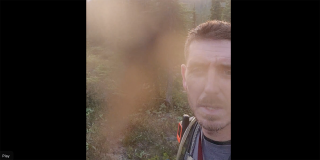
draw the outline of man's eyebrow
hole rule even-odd
[[[229,65],[231,65],[231,61],[230,57],[221,57],[216,61],[220,64]]]
[[[225,67],[231,67],[231,64],[229,63],[221,63],[218,65]]]
[[[187,65],[187,67],[200,66],[206,65],[207,64],[196,61],[192,61],[188,63],[190,64]]]
[[[211,50],[199,48],[194,48],[195,50],[208,51],[212,52],[213,51],[221,51],[218,49],[213,49]],[[221,48],[231,48],[229,47],[218,47]]]
[[[216,62],[215,63],[219,65],[231,66],[231,57],[225,56],[215,56],[216,60]],[[187,63],[187,68],[190,64],[190,66],[199,66],[206,65],[210,63],[210,61],[206,61],[205,59],[196,59],[192,60]]]

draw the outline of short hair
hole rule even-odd
[[[231,42],[231,23],[225,22],[226,21],[222,21],[212,20],[214,21],[209,21],[201,24],[197,26],[197,27],[189,31],[185,46],[184,52],[185,56],[186,61],[188,59],[190,43],[196,40],[230,40]]]

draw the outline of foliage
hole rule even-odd
[[[229,0],[227,1],[226,2],[226,6],[222,12],[222,20],[225,21],[232,23],[231,22],[231,1]]]
[[[231,1],[229,0],[212,0],[212,6],[210,10],[211,11],[211,15],[210,19],[213,20],[220,20],[224,21],[231,22]],[[225,7],[223,7],[222,8],[221,3],[225,3]]]
[[[120,10],[115,12],[114,15],[120,15],[118,19],[113,18],[106,14],[101,8],[97,9],[96,17],[89,15],[88,22],[92,22],[92,24],[87,24],[87,50],[86,54],[87,60],[86,85],[86,105],[87,127],[86,131],[87,137],[86,145],[87,159],[104,159],[102,154],[108,150],[108,146],[104,145],[106,139],[99,129],[107,127],[105,125],[108,120],[104,113],[113,105],[109,102],[115,97],[122,97],[124,90],[121,90],[121,79],[127,68],[126,62],[130,62],[140,58],[147,54],[140,54],[141,49],[137,51],[135,56],[125,61],[125,56],[132,53],[131,47],[140,47],[134,36],[130,36],[128,33],[145,32],[138,27],[146,24],[139,17],[147,16],[154,18],[155,24],[160,24],[163,30],[167,30],[166,34],[177,33],[181,37],[185,37],[188,30],[194,27],[195,20],[194,17],[195,12],[183,5],[180,5],[177,1],[169,0],[133,1],[127,1],[119,0],[123,6],[130,7],[142,6],[138,13],[133,14],[129,9],[126,14]],[[162,65],[155,66],[153,70],[147,75],[154,74],[157,79],[139,84],[137,92],[142,92],[143,90],[156,91],[160,93],[156,95],[148,95],[148,101],[137,104],[143,107],[137,112],[130,114],[130,124],[128,124],[128,131],[124,133],[121,144],[125,149],[123,156],[128,159],[145,159],[160,160],[175,159],[178,147],[178,144],[176,139],[177,123],[181,120],[184,113],[191,114],[187,102],[187,96],[183,91],[179,65],[184,61],[183,48],[184,41],[181,40],[180,46],[173,46],[181,49],[174,52],[166,53],[174,60],[172,64],[173,72],[173,87],[172,92],[173,108],[167,107],[164,103],[165,96],[167,88],[167,68]],[[144,61],[140,62],[137,60],[144,68],[148,68],[153,62]],[[127,41],[132,46],[121,48],[121,44],[128,44]],[[137,20],[131,24],[126,21],[131,19]],[[89,4],[89,11],[95,10],[93,6]],[[147,26],[158,32],[154,26]],[[149,42],[147,38],[142,41]],[[133,101],[138,101],[139,97]],[[101,28],[107,28],[105,31]],[[120,8],[121,6],[114,6]]]

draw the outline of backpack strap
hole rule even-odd
[[[193,160],[192,155],[195,148],[197,134],[200,132],[201,128],[197,121],[195,117],[190,117],[189,120],[190,121],[188,126],[185,131],[182,137],[180,142],[177,156],[176,160],[184,160],[185,158],[188,160]],[[231,160],[231,154],[228,159],[229,160]]]
[[[190,117],[189,122],[190,120],[190,122],[184,133],[180,142],[180,143],[177,156],[177,160],[183,160],[186,153],[187,152],[191,153],[190,152],[191,144],[193,143],[190,143],[192,139],[193,135],[197,125],[197,122],[195,117]]]

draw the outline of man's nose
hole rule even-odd
[[[205,86],[205,93],[210,94],[215,94],[219,93],[218,77],[219,79],[217,72],[215,68],[210,68],[208,71],[207,76],[207,80]]]

